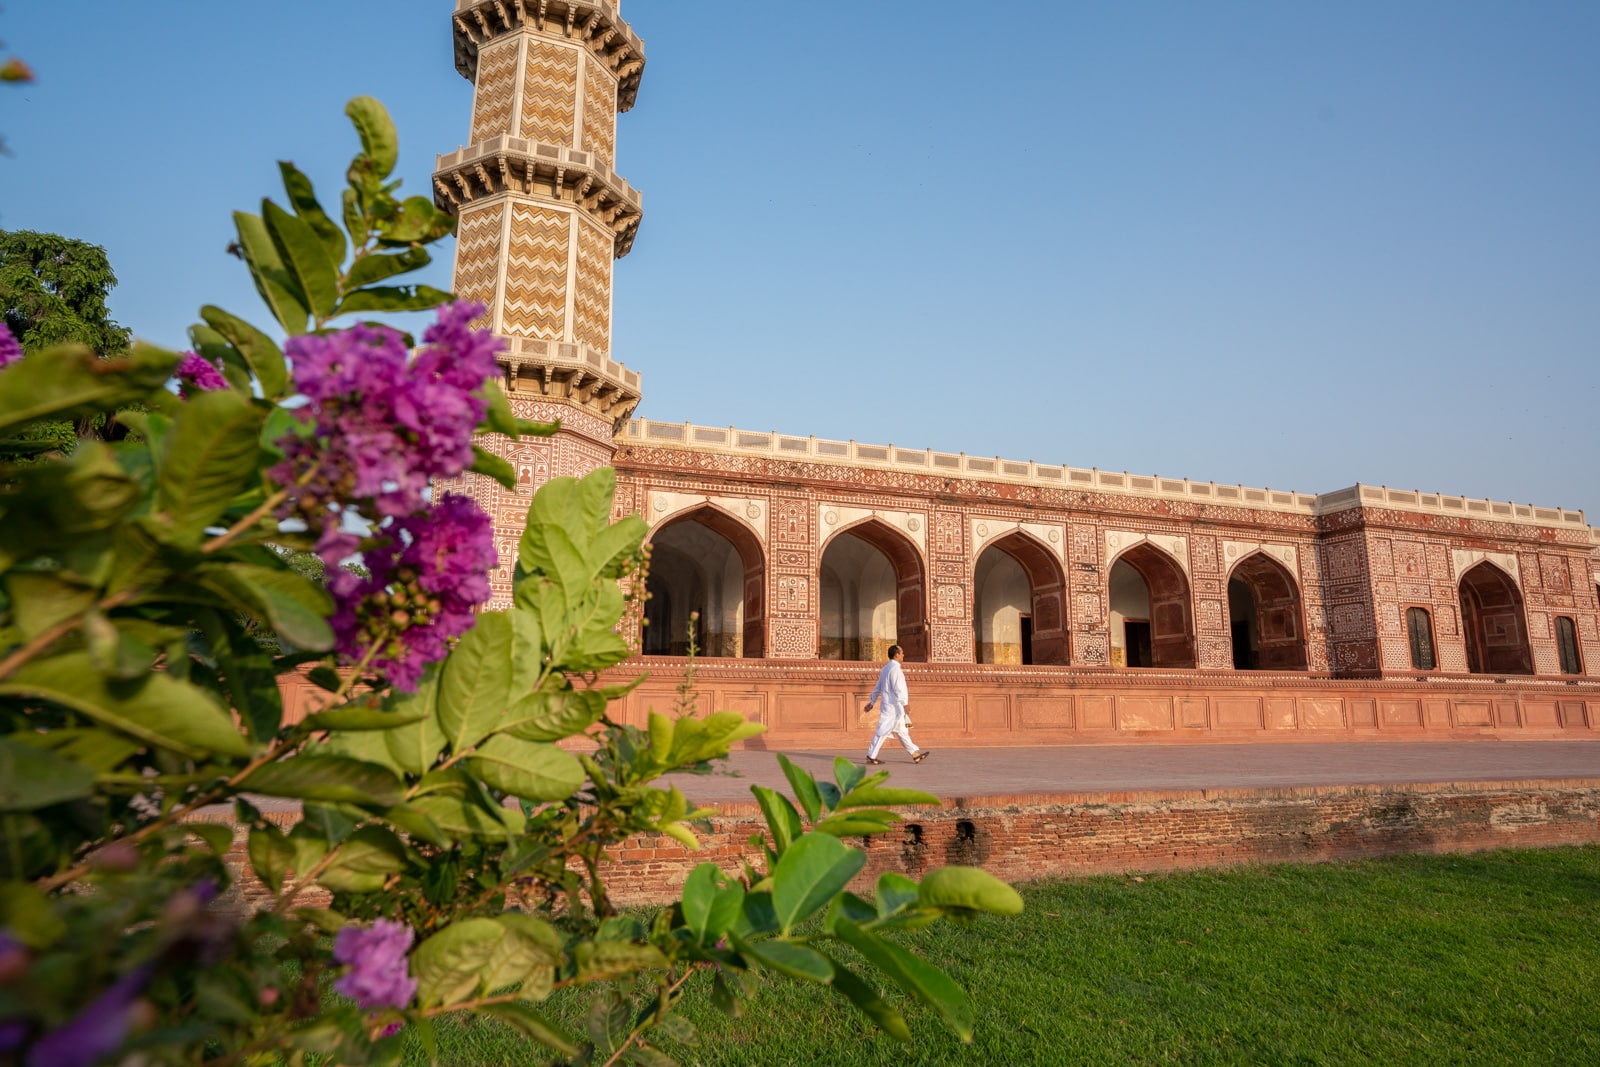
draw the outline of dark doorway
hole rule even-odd
[[[1021,660],[1024,665],[1030,665],[1034,662],[1033,657],[1033,646],[1032,642],[1033,634],[1032,616],[1023,613],[1020,617]]]
[[[1150,667],[1154,665],[1152,644],[1151,625],[1148,620],[1131,620],[1124,620],[1124,628],[1127,662],[1127,667]]]
[[[1251,626],[1248,621],[1236,620],[1231,623],[1231,632],[1233,656],[1233,667],[1237,670],[1253,670],[1257,667],[1255,652],[1251,645]]]

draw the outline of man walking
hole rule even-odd
[[[885,741],[892,733],[916,763],[922,762],[930,753],[926,750],[920,750],[912,740],[908,731],[908,692],[902,665],[904,655],[902,647],[895,643],[888,650],[888,660],[882,669],[865,709],[869,713],[876,703],[880,708],[878,722],[868,750],[866,762],[870,765],[880,765],[884,762],[876,757]]]

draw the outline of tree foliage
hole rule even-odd
[[[126,351],[131,332],[111,320],[107,300],[117,281],[104,248],[87,242],[54,234],[24,230],[0,231],[0,314],[26,351],[69,343],[81,344],[104,358]]]

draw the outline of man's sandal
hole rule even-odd
[[[868,757],[865,762],[870,765],[882,765],[884,761],[873,757]]]
[[[919,763],[923,761],[931,754],[929,750],[924,749],[912,757],[914,763]]]

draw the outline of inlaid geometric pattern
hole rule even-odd
[[[574,310],[573,339],[603,352],[609,352],[611,301],[611,274],[614,258],[614,243],[612,238],[585,217],[579,216],[576,291]]]
[[[492,206],[487,208],[463,210],[458,220],[454,273],[454,288],[459,298],[483,304],[489,311],[474,324],[481,327],[487,324],[488,315],[492,315],[500,253],[502,207]]]
[[[516,41],[513,37],[480,49],[470,140],[477,142],[510,132],[518,48]]]
[[[572,146],[574,142],[574,115],[576,100],[578,53],[572,48],[530,40],[524,78],[522,109],[519,136],[544,143]]]
[[[585,73],[582,149],[595,153],[606,166],[614,168],[615,151],[616,85],[611,75],[597,62],[587,58],[584,65]]]
[[[511,236],[507,259],[503,327],[504,334],[551,340],[565,340],[566,282],[571,222],[569,213],[514,202],[512,206]]]

